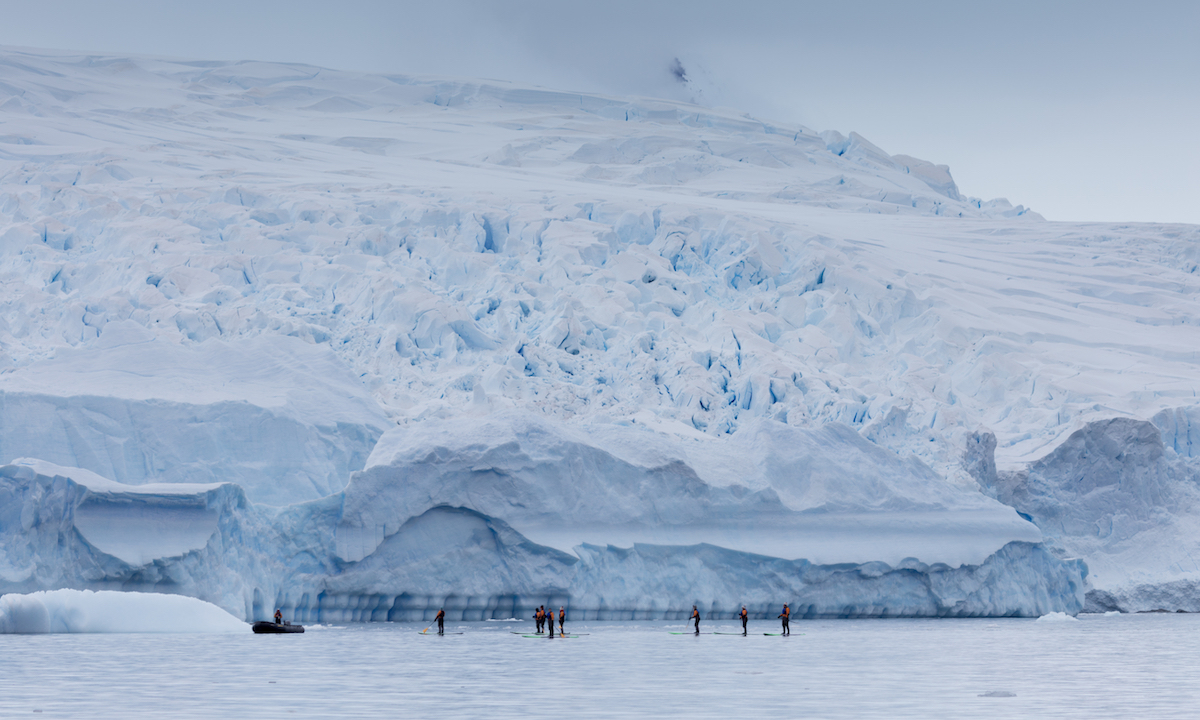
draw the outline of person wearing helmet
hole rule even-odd
[[[790,634],[789,622],[790,616],[790,611],[788,605],[784,604],[782,613],[778,616],[782,621],[782,635],[786,636]]]
[[[438,634],[443,636],[444,632],[444,622],[445,614],[444,609],[439,609],[439,610],[435,618],[438,626]]]
[[[747,630],[748,614],[745,605],[743,605],[740,612],[739,616],[741,620],[743,627],[743,635],[746,636],[747,634]]]
[[[699,627],[701,617],[698,611],[697,606],[693,605],[693,612],[691,616],[691,620],[695,623],[695,633],[696,635],[700,634]]]

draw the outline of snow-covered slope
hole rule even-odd
[[[123,482],[233,482],[249,500],[278,506],[311,501],[337,516],[317,544],[333,549],[335,565],[377,562],[401,527],[441,504],[477,512],[543,547],[578,552],[571,543],[696,542],[824,562],[901,561],[908,551],[922,563],[979,564],[1012,542],[1037,541],[1038,531],[979,491],[979,462],[1015,473],[1093,420],[1192,416],[1195,411],[1200,234],[1196,227],[1048,223],[1008,202],[964,198],[944,166],[886,153],[856,134],[820,133],[681,103],[593,96],[484,82],[343,73],[305,66],[102,57],[9,49],[0,56],[0,462],[33,456]],[[777,534],[720,523],[769,506],[790,518]],[[964,448],[984,430],[995,434],[994,454],[963,466]],[[680,515],[644,513],[638,504],[669,502]],[[504,508],[502,500],[527,495],[544,505]],[[1166,567],[1150,583],[1196,578]],[[1191,442],[1175,420],[1172,454]],[[690,510],[670,481],[697,490]],[[620,488],[638,502],[600,501]],[[326,507],[346,484],[345,509]],[[1119,570],[1106,574],[1117,588],[1130,577]]]

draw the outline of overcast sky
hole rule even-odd
[[[0,0],[0,45],[213,59],[256,59],[305,62],[339,69],[497,78],[573,90],[675,97],[738,109],[771,120],[845,132],[855,129],[884,150],[948,164],[963,193],[984,198],[1006,197],[1057,220],[1200,222],[1200,1],[1017,0],[1011,2],[862,0],[828,1],[592,0],[526,1],[288,0]],[[678,57],[691,82],[684,87],[669,72]]]

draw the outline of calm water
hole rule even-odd
[[[515,629],[532,630],[532,623],[470,623],[446,628],[465,632],[440,638],[417,634],[422,625],[382,624],[316,628],[297,636],[113,635],[0,636],[0,717],[140,718],[395,717],[466,718],[492,717],[881,718],[1196,718],[1200,713],[1200,615],[1141,615],[1112,617],[1085,616],[1073,623],[1040,623],[1029,620],[858,620],[793,622],[793,637],[675,636],[666,631],[682,627],[666,623],[568,623],[568,629],[591,635],[563,640],[528,639],[509,633]],[[751,623],[752,632],[776,631],[774,623]],[[735,629],[725,621],[701,629]]]

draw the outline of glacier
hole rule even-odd
[[[208,600],[241,618],[263,618],[278,606],[300,621],[421,619],[444,604],[454,618],[504,618],[549,601],[591,618],[670,617],[698,603],[718,617],[744,602],[757,614],[785,600],[807,617],[1021,615],[1098,610],[1184,609],[1200,569],[1190,558],[1194,524],[1199,228],[1188,226],[1048,222],[1024,207],[965,196],[945,166],[883,151],[856,133],[818,132],[682,102],[590,95],[486,81],[350,73],[285,63],[189,61],[0,48],[0,580],[0,594],[67,588],[172,593]]]

